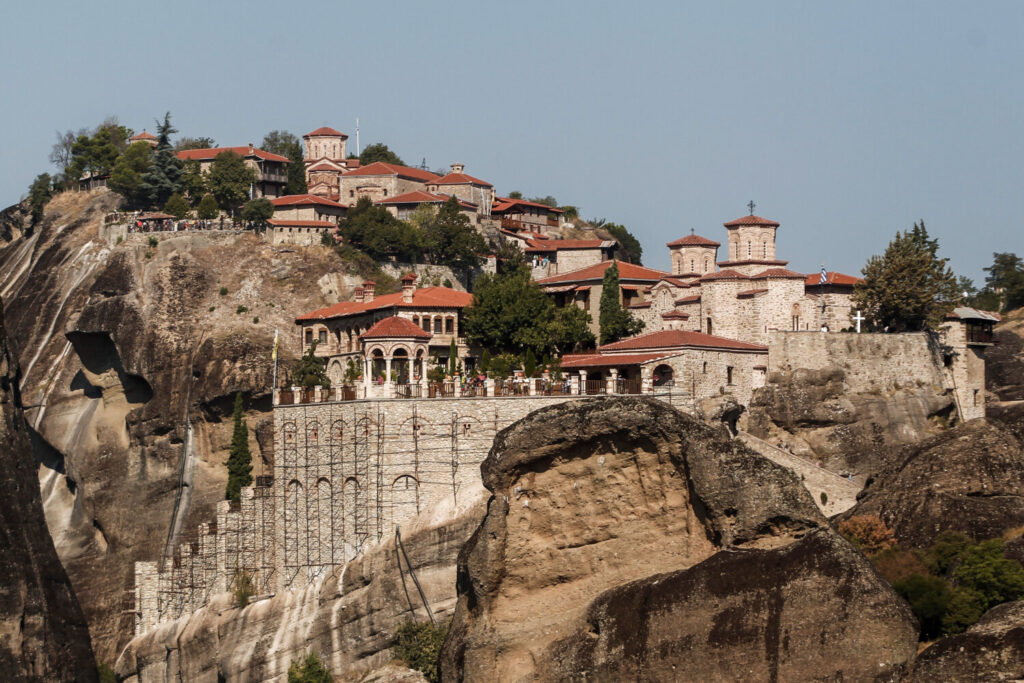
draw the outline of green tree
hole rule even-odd
[[[253,171],[245,162],[242,156],[230,150],[218,154],[215,158],[206,177],[207,186],[221,208],[232,213],[245,202],[255,181],[255,176]]]
[[[183,171],[180,180],[181,191],[188,199],[192,205],[196,205],[202,198],[208,194],[205,177],[201,171],[201,165],[199,161],[195,159],[186,159],[183,163]]]
[[[326,361],[315,356],[315,352],[318,342],[314,340],[305,354],[294,362],[292,370],[292,381],[294,385],[307,388],[321,386],[326,388],[330,386],[330,381],[326,373]]]
[[[433,683],[437,683],[440,679],[440,668],[439,664],[441,649],[448,630],[448,625],[436,626],[430,623],[410,621],[402,622],[396,631],[397,641],[395,648],[395,655],[410,668],[423,673],[427,680]]]
[[[556,198],[550,195],[543,197],[533,197],[528,199],[528,201],[540,204],[554,208],[558,208],[558,202]]]
[[[617,265],[614,261],[605,271],[602,284],[602,291],[599,306],[599,327],[601,344],[608,344],[618,340],[638,334],[644,327],[643,322],[635,319],[621,306],[619,273]]]
[[[526,260],[523,250],[517,242],[510,239],[506,240],[503,239],[496,253],[496,266],[498,274],[504,274],[515,271],[526,264]]]
[[[640,265],[643,251],[642,246],[635,236],[630,233],[626,227],[620,224],[606,222],[602,218],[600,227],[608,232],[618,242],[619,246],[617,257],[620,260],[630,263]]]
[[[72,145],[71,150],[72,154],[70,166],[67,172],[69,179],[79,179],[87,173],[95,176],[109,174],[120,154],[114,129],[107,127],[101,127],[91,136],[81,135]]]
[[[28,198],[30,209],[31,223],[32,227],[39,223],[43,216],[45,206],[52,197],[53,192],[51,175],[43,173],[38,175],[30,186]]]
[[[912,230],[896,234],[882,256],[872,256],[862,271],[864,279],[854,287],[853,306],[863,311],[876,328],[887,328],[892,331],[916,331],[936,329],[958,300],[957,281],[947,264],[948,259],[938,257],[938,241],[929,237],[923,222],[915,223]]]
[[[567,353],[592,348],[596,339],[590,328],[592,320],[589,312],[573,304],[569,304],[555,310],[554,315],[548,329],[549,339],[555,353]]]
[[[267,221],[274,215],[274,207],[270,200],[265,198],[257,198],[246,203],[242,210],[241,215],[242,219],[246,221],[249,226],[261,229],[266,227]]]
[[[896,582],[892,587],[910,603],[911,608],[921,625],[921,639],[932,639],[942,634],[943,620],[951,599],[951,591],[948,583],[939,577],[923,575],[915,573],[904,579]]]
[[[509,193],[508,198],[512,199],[523,200],[523,192],[516,190]]]
[[[167,201],[163,208],[164,212],[171,215],[180,220],[188,214],[190,207],[184,198],[179,193],[174,193]]]
[[[422,240],[420,232],[395,217],[382,206],[376,206],[366,197],[361,197],[347,213],[345,218],[339,221],[337,232],[350,244],[376,261],[381,261],[393,259],[405,262],[416,262],[421,254],[422,248]]]
[[[986,278],[986,291],[997,294],[1002,300],[1002,309],[1008,311],[1024,307],[1024,261],[1013,253],[993,253],[993,265],[984,269],[988,274]]]
[[[301,142],[298,137],[291,133],[281,130],[274,130],[266,135],[261,144],[261,148],[272,153],[288,157],[291,163],[287,167],[287,182],[284,193],[289,195],[306,193],[308,191],[303,160],[304,156]]]
[[[240,392],[236,392],[233,416],[234,426],[227,464],[228,476],[225,498],[232,501],[239,501],[241,488],[252,484],[252,466],[248,440],[248,430],[244,414],[243,400]]]
[[[306,655],[304,659],[293,661],[289,667],[287,676],[288,683],[331,683],[332,679],[330,673],[317,654],[311,652]]]
[[[182,161],[176,157],[170,142],[170,136],[176,132],[170,121],[170,113],[166,112],[163,122],[157,122],[157,145],[154,151],[150,165],[146,172],[141,176],[140,190],[145,196],[149,205],[154,207],[163,206],[172,195],[180,190],[180,181],[183,170]]]
[[[208,149],[215,148],[216,144],[213,138],[209,137],[182,137],[177,140],[174,145],[175,151],[182,151],[196,149]]]
[[[450,341],[449,351],[448,372],[449,375],[454,376],[458,370],[458,356],[455,338],[453,337]]]
[[[360,165],[363,166],[376,162],[382,162],[399,165],[405,165],[404,161],[384,143],[374,143],[367,146],[359,155]]]
[[[525,353],[523,361],[523,365],[524,375],[530,379],[536,375],[538,368],[536,357],[532,349],[528,348]]]
[[[219,207],[215,198],[210,194],[205,194],[199,204],[197,211],[197,216],[199,219],[208,220],[217,218],[219,214]]]
[[[122,195],[128,208],[133,209],[140,209],[146,206],[148,198],[142,190],[142,179],[149,169],[151,163],[152,149],[150,145],[144,142],[137,142],[130,145],[114,164],[107,186],[113,191]]]
[[[1024,569],[1016,560],[1005,557],[1003,540],[997,538],[978,543],[967,548],[959,554],[959,563],[953,571],[953,579],[958,586],[971,589],[981,596],[981,613],[994,606],[1005,602],[1017,600],[1024,596]]]
[[[489,249],[481,236],[472,226],[467,216],[460,211],[458,200],[451,196],[440,208],[432,220],[427,221],[424,230],[424,245],[429,253],[431,261],[437,265],[449,266],[454,269],[467,270],[478,267],[484,262],[484,256]]]

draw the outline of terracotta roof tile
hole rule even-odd
[[[599,240],[571,240],[549,239],[545,238],[543,241],[527,240],[527,252],[536,251],[555,251],[561,249],[593,249],[605,247],[609,247],[613,244],[611,241]]]
[[[560,367],[564,369],[578,369],[604,367],[612,367],[628,365],[637,365],[678,354],[662,352],[660,353],[625,354],[567,354],[562,357]]]
[[[432,182],[441,185],[471,184],[486,187],[494,187],[491,183],[463,173],[450,173]]]
[[[662,319],[676,319],[687,320],[690,318],[690,314],[680,311],[676,310],[672,310],[661,314]]]
[[[857,277],[844,274],[832,271],[826,271],[827,281],[823,284],[836,285],[854,285],[863,280]],[[820,286],[820,272],[807,275],[805,282],[805,286]]]
[[[605,272],[614,262],[618,265],[620,280],[640,280],[657,281],[669,274],[668,273],[628,263],[615,259],[602,262],[573,271],[538,280],[540,285],[574,282],[580,282],[590,280],[599,280],[603,278]]]
[[[732,279],[747,279],[747,276],[735,270],[730,269],[726,269],[705,275],[700,278],[701,281]]]
[[[392,308],[463,308],[472,304],[473,295],[445,287],[427,287],[414,290],[412,304],[405,303],[401,292],[375,297],[372,302],[342,302],[296,317],[296,323],[309,320],[321,320],[358,314],[373,310]]]
[[[327,160],[323,160],[309,167],[307,170],[312,172],[315,171],[343,171],[344,169],[338,165]]]
[[[437,203],[444,203],[450,199],[450,195],[432,193],[418,190],[375,201],[374,204],[385,205],[410,204]],[[460,206],[464,208],[476,209],[477,205],[457,199]]]
[[[492,213],[499,212],[503,212],[512,208],[519,207],[527,207],[540,208],[552,212],[559,213],[563,213],[563,210],[535,202],[505,197],[496,197],[492,209]]]
[[[598,347],[598,352],[621,351],[630,351],[662,349],[688,348],[695,347],[743,351],[766,352],[768,347],[692,331],[674,330],[664,330],[634,337]]]
[[[344,139],[348,139],[348,135],[329,127],[325,126],[319,128],[304,135],[303,138],[307,138],[317,136],[331,136],[335,137],[339,136]]]
[[[676,305],[683,305],[700,302],[701,298],[700,294],[681,298],[675,300],[674,303]]]
[[[650,308],[653,302],[647,301],[642,301],[644,302],[639,302],[632,304],[627,307],[630,309],[643,309]]]
[[[699,246],[716,247],[721,246],[720,243],[714,241],[695,234],[691,234],[679,239],[670,242],[665,245],[669,247],[682,246]]]
[[[388,176],[395,175],[415,180],[426,183],[431,183],[437,180],[439,176],[431,172],[420,169],[382,162],[376,162],[360,167],[344,174],[346,177],[351,176]]]
[[[780,223],[752,214],[723,224],[725,227],[744,226],[754,225],[759,226],[769,226],[778,227]]]
[[[300,194],[298,195],[287,195],[270,199],[271,204],[276,207],[312,205],[318,205],[329,206],[337,208],[349,208],[344,205],[321,196],[310,194]]]
[[[243,157],[250,157],[249,146],[242,146],[211,148],[201,149],[183,150],[176,153],[176,157],[183,160],[212,160],[218,155],[224,152],[233,152]],[[286,157],[268,152],[258,148],[253,148],[252,156],[269,161],[275,161],[285,163],[290,163],[290,159]]]
[[[145,131],[143,131],[135,135],[130,138],[129,141],[158,140],[155,136]]]
[[[747,265],[784,266],[788,264],[788,261],[771,259],[743,259],[734,261],[726,260],[717,262],[717,265],[721,267],[726,268],[737,266]]]
[[[768,292],[769,290],[766,288],[760,288],[758,289],[753,289],[737,292],[736,297],[748,297]]]
[[[432,337],[431,333],[425,331],[408,319],[397,316],[392,316],[378,321],[359,337],[363,339],[380,338],[417,338],[428,339]]]
[[[771,268],[755,275],[750,276],[750,279],[782,278],[791,279],[799,279],[803,280],[807,277],[803,274],[794,272],[784,268]]]

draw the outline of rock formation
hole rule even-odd
[[[877,575],[867,560],[832,531],[794,475],[712,428],[649,398],[610,398],[541,409],[500,433],[482,468],[484,484],[492,493],[484,521],[459,555],[459,606],[441,658],[444,680],[459,680],[898,680],[914,656],[918,629],[907,607]]]
[[[741,421],[741,428],[774,444],[778,443],[799,455],[819,461],[829,469],[864,476],[879,467],[893,448],[918,441],[942,430],[955,411],[951,396],[936,385],[869,388],[852,385],[842,367],[826,369],[795,369],[789,372],[773,374],[766,386],[755,391],[748,412]]]
[[[888,464],[870,478],[855,507],[841,516],[878,515],[894,532],[903,547],[928,547],[942,530],[959,531],[979,540],[1000,536],[1006,531],[1024,524],[1024,447],[1013,431],[996,420],[980,419],[970,421],[924,441],[907,446],[895,453]]]
[[[117,674],[130,683],[217,680],[284,681],[290,662],[309,651],[317,652],[335,676],[351,676],[389,664],[397,626],[409,618],[424,620],[428,618],[404,557],[400,561],[394,535],[304,591],[277,595],[238,609],[227,594],[219,595],[210,605],[176,621],[167,623],[129,642],[116,665]],[[449,619],[455,607],[456,562],[460,548],[481,522],[487,493],[477,485],[477,492],[468,492],[458,509],[449,504],[427,511],[402,531],[403,544],[431,608],[438,619]],[[394,672],[385,668],[365,680],[422,680],[391,677]]]
[[[4,212],[13,241],[0,248],[0,292],[4,297],[9,332],[23,371],[22,386],[33,446],[44,467],[40,473],[44,507],[57,550],[80,597],[100,661],[111,662],[130,635],[131,617],[125,598],[132,585],[133,561],[158,559],[168,537],[172,512],[180,500],[178,525],[186,531],[213,517],[213,505],[223,497],[234,393],[241,390],[249,399],[248,427],[255,432],[270,413],[270,347],[275,328],[281,330],[282,373],[298,349],[293,320],[296,310],[333,303],[315,284],[330,272],[333,289],[362,278],[345,275],[337,257],[322,249],[272,247],[252,233],[219,232],[128,234],[120,241],[103,226],[103,215],[114,208],[118,196],[99,191],[60,194],[47,205],[43,220],[28,234],[17,229],[17,211]],[[269,463],[269,438],[252,438],[251,451]],[[186,446],[186,415],[192,427],[188,467],[181,466]]]
[[[988,391],[1001,401],[1015,401],[1024,400],[1024,308],[1005,314],[1003,319],[995,328],[995,338],[998,343],[986,350],[986,383]]]
[[[996,606],[987,612],[980,621],[961,634],[941,639],[923,651],[915,664],[911,681],[923,683],[937,681],[969,681],[982,682],[1020,680],[1024,675],[1024,602],[1011,602]]]
[[[0,675],[6,680],[87,681],[96,679],[96,670],[85,619],[46,527],[37,479],[37,463],[30,444],[21,404],[18,366],[9,349],[0,310]]]

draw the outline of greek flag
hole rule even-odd
[[[819,284],[826,284],[828,280],[828,275],[823,264],[821,268],[820,275]]]

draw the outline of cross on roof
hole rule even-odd
[[[750,200],[750,201],[747,205],[750,211],[750,215],[753,215],[756,204],[752,201],[754,200]]]

